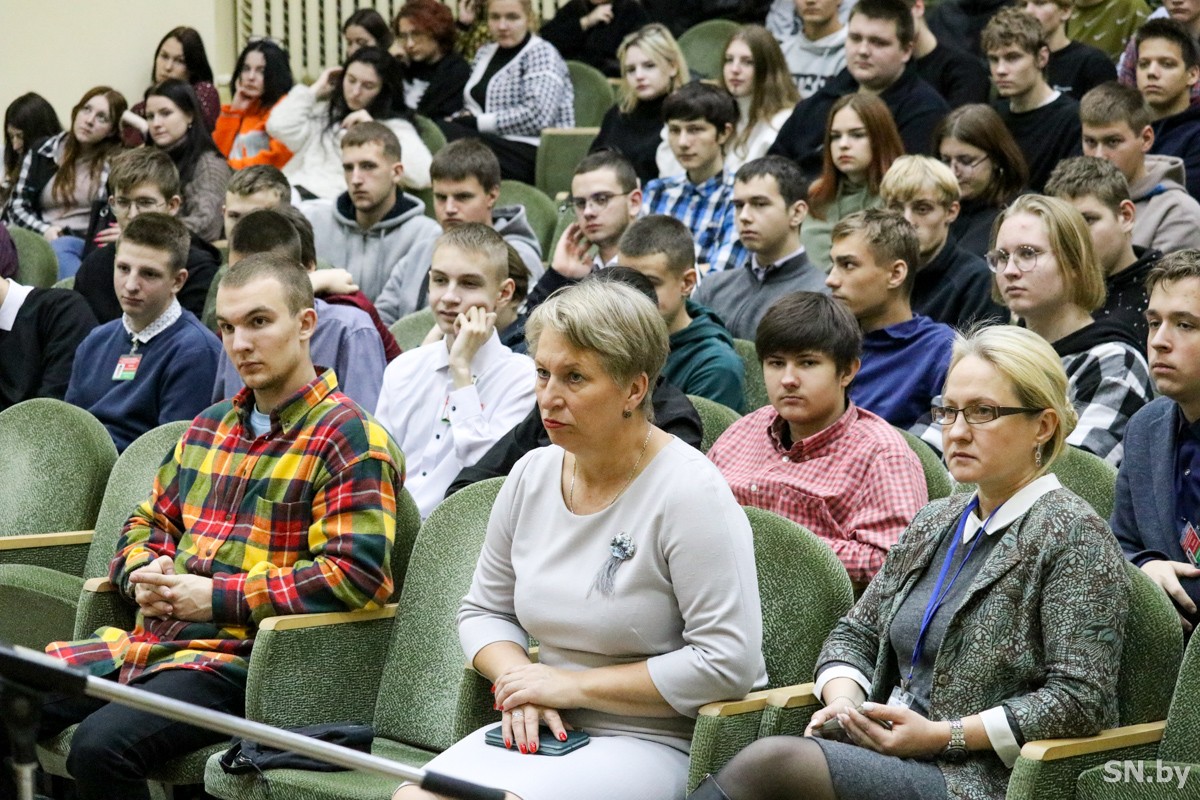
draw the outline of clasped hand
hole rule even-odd
[[[455,323],[455,331],[449,349],[449,366],[457,389],[471,383],[470,369],[472,360],[481,347],[489,340],[495,328],[496,314],[480,307],[473,306],[458,314]]]
[[[175,573],[173,558],[164,555],[159,557],[149,564],[132,572],[129,577],[129,582],[134,588],[134,598],[144,616],[162,618],[172,617],[184,621],[203,622],[212,620],[212,579],[201,576]]]
[[[527,664],[508,669],[497,678],[493,689],[496,707],[503,711],[502,730],[506,747],[514,747],[522,753],[532,754],[537,752],[539,723],[544,722],[556,739],[565,740],[568,727],[563,723],[558,709],[575,707],[579,705],[573,672],[538,664]]]
[[[842,697],[814,714],[805,732],[806,736],[819,736],[817,729],[826,722],[837,717],[849,741],[857,745],[883,754],[906,758],[925,758],[935,756],[944,749],[950,738],[949,723],[932,721],[910,708],[865,702],[862,713]],[[890,730],[879,722],[891,722]]]

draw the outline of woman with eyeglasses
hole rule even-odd
[[[276,41],[264,38],[250,40],[239,56],[234,69],[233,97],[231,102],[223,106],[213,134],[214,142],[235,170],[261,164],[282,168],[292,156],[292,152],[280,141],[271,137],[265,129],[272,109],[293,87],[294,81],[287,51]]]
[[[87,91],[72,110],[70,128],[26,150],[6,215],[11,222],[42,235],[51,245],[57,257],[59,279],[74,276],[82,259],[86,236],[93,214],[99,212],[107,198],[107,182],[110,159],[122,148],[119,121],[127,106],[124,96],[108,86],[98,86]]]
[[[1123,453],[1122,440],[1128,419],[1153,397],[1153,388],[1145,355],[1145,341],[1139,343],[1128,328],[1105,316],[1094,320],[1091,314],[1103,305],[1105,297],[1104,277],[1096,259],[1088,227],[1080,212],[1064,200],[1040,195],[1022,195],[1000,214],[993,248],[985,258],[994,275],[993,299],[1002,303],[1029,329],[1054,346],[1069,379],[1069,396],[1080,418],[1067,442],[1119,466]]]
[[[391,129],[400,141],[404,170],[402,183],[405,188],[423,189],[430,185],[429,171],[432,155],[414,127],[412,110],[405,103],[398,65],[386,51],[373,47],[363,47],[348,57],[343,66],[327,68],[312,85],[297,84],[273,109],[267,121],[267,133],[293,151],[294,155],[283,168],[284,174],[304,199],[334,199],[347,190],[342,164],[341,141],[347,130],[362,122],[377,121]]]
[[[932,140],[934,153],[954,172],[960,188],[960,213],[949,229],[961,248],[983,257],[989,247],[993,221],[1002,209],[1025,189],[1028,179],[1028,169],[1023,155],[996,111],[986,104],[970,104],[955,109],[935,128]]]
[[[839,220],[853,213],[883,205],[878,191],[883,177],[894,161],[904,154],[904,146],[890,111],[885,103],[873,94],[852,93],[838,99],[829,111],[824,140],[822,173],[811,185],[808,200],[809,212],[801,228],[801,239],[811,263],[827,272],[831,269],[830,255],[832,230]]]
[[[219,94],[214,84],[214,77],[200,34],[193,28],[181,26],[170,30],[160,42],[156,50],[151,83],[151,87],[169,79],[178,79],[190,84],[197,98],[201,114],[202,123],[209,132],[213,131],[221,109]],[[122,134],[126,147],[135,147],[144,144],[149,125],[145,119],[145,100],[132,106],[121,118],[124,128]]]
[[[409,0],[401,8],[392,24],[395,40],[392,52],[402,65],[405,104],[427,118],[438,119],[452,115],[463,108],[463,91],[471,72],[470,65],[455,49],[456,30],[454,18],[448,7],[437,0]]]
[[[701,785],[689,800],[761,800],[765,798],[940,800],[946,798],[1003,799],[1013,765],[1025,741],[1091,735],[1118,722],[1117,682],[1130,590],[1123,556],[1105,521],[1048,472],[1065,448],[1077,416],[1068,398],[1068,379],[1053,348],[1035,333],[1013,326],[991,326],[957,338],[936,420],[940,425],[948,469],[957,482],[975,484],[977,490],[934,501],[917,514],[859,601],[831,632],[818,658],[813,693],[822,703],[802,737],[780,736],[758,740]]]

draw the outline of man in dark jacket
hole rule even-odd
[[[1184,25],[1173,19],[1155,19],[1147,22],[1136,34],[1135,61],[1142,65],[1137,71],[1137,84],[1150,112],[1154,137],[1151,154],[1179,157],[1184,162],[1187,192],[1195,198],[1200,198],[1200,105],[1191,105],[1191,91],[1200,80],[1200,46]]]

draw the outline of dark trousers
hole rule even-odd
[[[75,781],[79,800],[139,800],[150,797],[145,777],[150,771],[177,757],[228,739],[228,735],[208,731],[146,712],[88,697],[68,696],[51,693],[44,700],[38,731],[39,740],[54,736],[73,724],[81,723],[73,736],[67,767]],[[213,673],[190,669],[168,669],[152,675],[135,685],[154,694],[179,700],[213,710],[244,715],[244,689]],[[13,800],[16,796],[15,783],[7,766],[10,749],[7,732],[0,725],[0,746],[5,765],[4,774],[0,779],[0,800]]]
[[[537,147],[524,142],[513,141],[499,135],[481,132],[474,128],[449,121],[437,120],[437,124],[449,142],[465,138],[477,138],[484,142],[495,154],[499,162],[503,179],[520,181],[532,186],[535,182]]]

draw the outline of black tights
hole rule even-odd
[[[717,775],[715,780],[730,800],[837,800],[825,757],[819,745],[810,739],[792,736],[776,736],[758,740],[740,752]]]

